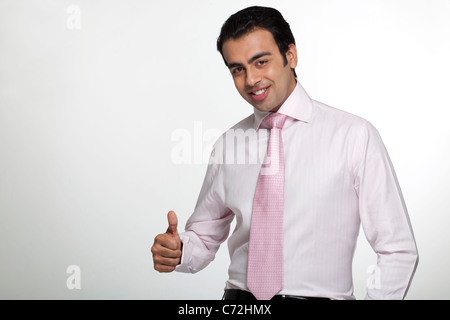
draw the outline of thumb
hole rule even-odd
[[[174,211],[170,211],[168,214],[167,219],[168,217],[168,222],[169,226],[166,233],[168,233],[174,235],[178,235],[177,227],[178,223],[178,220],[176,215]]]

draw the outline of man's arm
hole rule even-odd
[[[165,234],[161,234],[156,237],[154,246],[152,248],[155,269],[161,272],[170,272],[174,271],[182,272],[195,273],[203,269],[213,260],[220,245],[228,236],[231,223],[234,217],[234,213],[223,204],[222,198],[219,194],[222,188],[217,187],[217,177],[220,164],[212,163],[208,167],[202,187],[193,213],[186,224],[186,232],[179,234],[174,226],[174,219],[171,224],[170,217],[171,213],[169,213],[169,228]],[[171,218],[176,219],[176,216]]]
[[[356,153],[359,158],[356,167],[355,189],[359,197],[359,209],[362,226],[367,239],[377,255],[377,264],[374,270],[374,282],[367,290],[366,299],[403,299],[406,295],[411,281],[415,272],[418,261],[418,254],[415,241],[406,206],[390,159],[378,132],[370,123],[366,123],[359,137],[359,142],[356,146]]]
[[[183,253],[180,265],[178,265],[174,271],[191,273],[195,273],[203,269],[213,260],[220,246],[228,237],[231,223],[234,218],[234,213],[223,204],[223,188],[219,176],[220,164],[211,162],[208,167],[198,199],[193,213],[186,224],[185,232],[180,234],[181,239],[183,243]]]

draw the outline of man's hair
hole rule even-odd
[[[237,39],[259,28],[268,30],[272,35],[284,60],[285,66],[288,62],[286,56],[290,44],[295,44],[295,40],[289,25],[278,10],[269,7],[253,6],[244,9],[230,16],[223,25],[219,36],[217,40],[217,49],[221,54],[226,65],[228,64],[223,55],[223,44],[230,39]],[[294,75],[296,75],[294,69]]]

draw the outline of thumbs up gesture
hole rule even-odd
[[[178,220],[175,212],[171,211],[168,214],[168,222],[169,226],[166,233],[157,235],[153,245],[151,251],[153,255],[154,267],[156,271],[163,272],[172,272],[178,264],[180,264],[182,252],[181,247],[181,240],[177,230]]]

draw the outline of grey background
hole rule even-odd
[[[201,123],[202,135],[208,130],[223,131],[252,112],[252,108],[240,98],[214,44],[224,19],[239,9],[255,3],[277,7],[289,22],[296,37],[299,54],[298,78],[312,98],[361,116],[371,121],[380,131],[396,169],[409,211],[420,253],[420,262],[408,299],[449,299],[449,198],[450,127],[448,121],[450,102],[450,2],[446,0],[394,0],[208,1],[154,1],[132,0],[128,1],[0,0],[0,299],[220,299],[227,275],[228,255],[226,245],[222,246],[214,262],[199,274],[160,274],[154,271],[150,250],[154,236],[167,228],[166,213],[174,209],[179,217],[181,231],[193,208],[205,173],[206,163],[194,161],[196,151],[208,152],[212,139],[196,134],[195,123]],[[354,264],[355,296],[364,298],[368,268],[377,260],[361,233]],[[175,164],[170,153],[176,145],[171,135],[181,128],[192,135],[192,164]],[[68,290],[66,268],[75,264],[81,269],[81,289]],[[73,29],[74,13],[68,10],[72,4],[80,9],[80,28]]]

